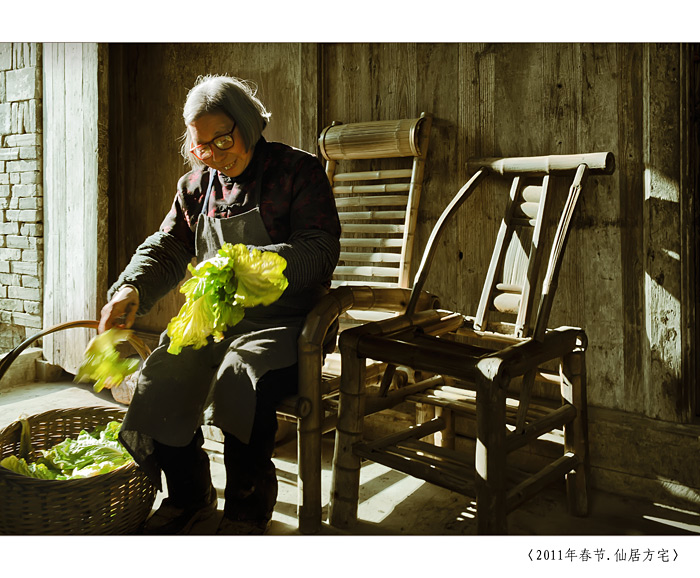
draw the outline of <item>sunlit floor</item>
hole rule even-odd
[[[374,463],[366,462],[361,471],[359,522],[350,532],[342,532],[330,527],[325,520],[320,535],[475,535],[474,505],[469,499]],[[591,514],[583,519],[569,516],[566,510],[566,497],[563,485],[552,486],[508,516],[509,533],[513,535],[700,535],[700,513],[631,499],[595,490],[590,491]],[[66,383],[32,384],[0,389],[0,428],[16,420],[21,414],[32,415],[48,410],[66,407],[114,404],[108,392],[96,395],[88,387]],[[278,447],[274,459],[277,469],[280,491],[269,535],[299,535],[296,514],[297,495],[296,474],[296,443],[293,435]],[[212,459],[213,479],[219,495],[219,511],[223,509],[225,476],[220,444],[208,441],[206,446]],[[332,455],[333,437],[324,440],[322,491],[324,520],[327,516],[331,481],[330,463]],[[216,530],[218,516],[194,527],[193,534],[212,534]],[[165,495],[159,493],[155,508]]]

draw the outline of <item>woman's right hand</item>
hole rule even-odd
[[[133,325],[139,305],[139,295],[137,290],[132,286],[124,285],[114,294],[112,298],[101,310],[101,316],[98,327],[98,333],[101,333],[111,328],[115,327],[127,329]],[[123,323],[118,322],[120,318],[124,318]]]

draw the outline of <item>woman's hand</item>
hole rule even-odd
[[[115,293],[111,300],[102,308],[100,321],[98,327],[98,333],[101,333],[113,327],[123,328],[128,329],[133,325],[139,305],[139,294],[135,287],[128,285],[124,285]],[[123,317],[124,319],[123,323],[118,323],[118,320]]]

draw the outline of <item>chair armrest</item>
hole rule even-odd
[[[298,341],[298,352],[300,372],[299,377],[299,396],[312,400],[321,398],[320,388],[324,341],[328,332],[341,314],[352,309],[402,313],[407,305],[412,291],[407,288],[377,288],[366,286],[342,286],[333,289],[321,299],[307,316]],[[418,304],[420,310],[438,306],[438,297],[426,292],[421,293]]]
[[[535,369],[544,363],[561,357],[574,351],[587,349],[587,338],[583,329],[565,326],[547,331],[541,342],[531,338],[479,358],[476,365],[480,372],[493,380],[506,385],[511,378],[523,375],[529,371]]]

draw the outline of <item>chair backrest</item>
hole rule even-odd
[[[430,114],[423,113],[419,118],[346,124],[334,123],[322,131],[318,141],[321,153],[326,161],[326,171],[333,188],[341,222],[341,252],[339,262],[333,277],[332,286],[351,285],[368,285],[374,287],[408,287],[410,282],[413,242],[432,118]]]
[[[612,174],[614,170],[614,156],[610,153],[591,153],[579,155],[561,155],[530,157],[471,159],[468,163],[469,172],[474,174],[468,183],[461,189],[441,216],[431,235],[413,289],[414,293],[421,291],[438,240],[448,221],[485,176],[491,173],[513,178],[504,216],[501,223],[473,325],[474,329],[522,337],[542,338],[547,325],[558,277],[574,211],[587,174]],[[569,178],[571,183],[565,204],[557,220],[558,226],[552,239],[545,275],[540,274],[545,249],[543,245],[543,228],[552,210],[550,183],[552,176],[564,176]],[[534,307],[539,280],[539,307]],[[407,311],[412,311],[410,303]]]

